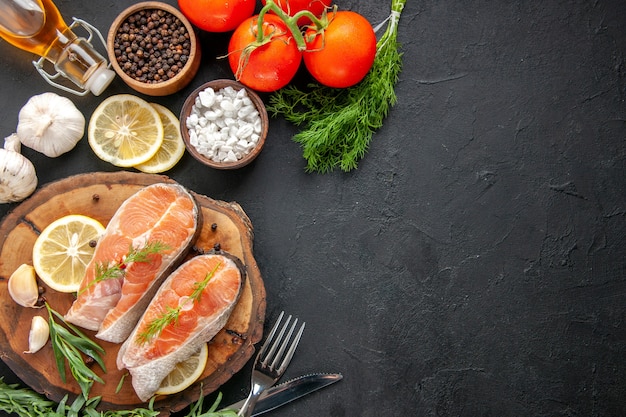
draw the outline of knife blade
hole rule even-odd
[[[257,416],[272,410],[295,400],[320,389],[337,382],[343,378],[342,374],[336,373],[315,373],[301,376],[276,385],[265,391],[260,397],[254,409],[252,416]],[[232,410],[239,411],[244,403],[245,399],[223,408]]]

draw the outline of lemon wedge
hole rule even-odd
[[[146,162],[135,166],[136,169],[146,173],[161,173],[169,170],[175,166],[183,156],[185,149],[185,145],[180,130],[179,120],[168,108],[156,103],[150,103],[155,109],[159,115],[163,126],[164,134],[163,142],[160,148],[154,156]]]
[[[198,352],[193,355],[186,360],[178,363],[172,371],[162,382],[156,394],[161,395],[169,395],[180,392],[194,383],[202,374],[206,366],[208,358],[208,347],[206,343],[204,343]]]
[[[119,94],[108,97],[95,109],[90,119],[88,129],[88,141],[92,149],[99,158],[119,167],[131,167],[146,162],[154,156],[162,145],[164,137],[163,126],[158,113],[148,102],[136,96],[128,94]]]
[[[86,266],[92,258],[95,248],[95,244],[106,228],[98,221],[84,215],[69,215],[55,220],[43,230],[36,240],[33,247],[33,266],[40,279],[51,288],[60,292],[69,293],[78,291],[82,279],[85,273]]]

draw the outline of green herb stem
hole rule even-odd
[[[292,16],[290,16],[272,0],[267,0],[265,5],[259,12],[257,20],[257,44],[263,44],[265,39],[263,28],[264,17],[267,12],[271,11],[283,21],[291,33],[294,40],[300,51],[305,51],[307,47],[302,31],[298,25],[298,20],[303,17],[307,17],[317,29],[318,31],[322,31],[328,26],[328,22],[326,18],[326,12],[325,10],[320,19],[311,12],[307,10],[300,11]]]

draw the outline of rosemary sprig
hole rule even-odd
[[[195,288],[188,298],[187,298],[176,307],[167,306],[165,312],[151,321],[147,326],[146,330],[138,334],[139,343],[148,343],[153,337],[158,337],[161,333],[169,324],[177,322],[181,312],[186,305],[190,302],[196,303],[200,301],[202,293],[215,274],[221,263],[218,263],[205,277],[202,281],[195,282],[193,286]]]
[[[397,40],[398,20],[407,0],[392,0],[391,12],[385,32],[377,43],[377,52],[373,66],[366,77],[357,85],[342,89],[336,89],[311,83],[306,91],[294,86],[286,87],[272,94],[267,110],[275,116],[283,114],[285,119],[299,126],[304,125],[303,129],[292,138],[301,145],[304,157],[307,162],[306,171],[312,172],[326,173],[338,167],[345,172],[355,169],[367,151],[374,131],[380,128],[390,109],[396,102],[395,86],[402,68],[402,58]]]
[[[104,281],[112,279],[119,279],[124,276],[124,272],[127,266],[132,263],[144,263],[152,261],[150,255],[156,254],[170,249],[169,245],[159,241],[153,241],[140,248],[134,248],[131,244],[128,254],[118,261],[109,263],[99,262],[95,263],[95,278],[85,287],[78,293],[82,293],[90,287]]]
[[[76,327],[66,322],[60,314],[51,308],[49,304],[45,303],[49,316],[50,338],[56,364],[63,383],[66,381],[66,377],[65,360],[68,363],[71,374],[80,386],[83,397],[88,399],[88,394],[94,381],[105,383],[85,362],[82,355],[86,355],[92,358],[106,373],[106,368],[102,356],[105,352],[103,348],[94,342]],[[55,318],[60,321],[58,323]]]

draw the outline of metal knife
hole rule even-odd
[[[342,379],[342,375],[338,373],[316,373],[314,374],[309,374],[298,377],[272,387],[263,393],[260,397],[254,409],[252,416],[257,416],[272,410],[322,388],[332,384]],[[239,411],[245,400],[242,400],[223,408]]]

